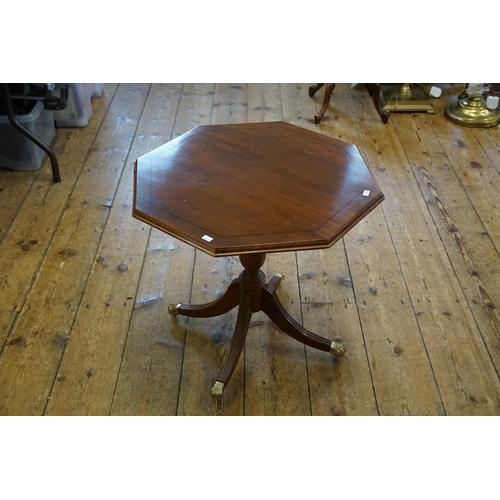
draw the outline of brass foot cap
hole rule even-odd
[[[285,275],[282,273],[276,273],[274,276],[280,279],[280,281],[283,281],[285,279]]]
[[[211,394],[213,398],[219,400],[222,398],[225,385],[223,382],[218,381],[217,380],[211,390]]]
[[[346,351],[345,347],[341,344],[334,341],[333,340],[330,348],[330,352],[338,357],[342,357],[345,353]]]
[[[173,315],[177,315],[178,313],[178,311],[181,305],[180,303],[173,303],[168,306],[168,312]]]

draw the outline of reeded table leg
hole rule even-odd
[[[266,314],[283,332],[304,344],[323,351],[328,351],[340,357],[345,353],[345,349],[342,345],[319,336],[307,330],[291,317],[282,305],[274,289],[266,284],[262,291],[262,309]]]
[[[238,361],[245,342],[252,314],[251,302],[253,293],[249,290],[244,290],[242,294],[241,300],[238,311],[237,319],[233,336],[230,346],[228,358],[213,387],[211,393],[214,398],[218,399],[223,396],[223,391],[227,383],[230,379],[233,373]]]
[[[225,293],[217,299],[209,303],[200,305],[194,305],[182,303],[176,304],[169,304],[168,309],[169,313],[175,315],[179,314],[192,317],[204,318],[217,316],[228,312],[239,304],[241,291],[240,282],[239,278],[232,281]]]

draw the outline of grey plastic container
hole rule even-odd
[[[15,170],[28,171],[33,171],[37,170],[41,167],[45,154],[45,152],[13,126],[6,115],[0,115],[0,168],[7,168]],[[55,129],[53,111],[43,109],[43,103],[38,101],[31,113],[23,115],[16,115],[16,119],[20,124],[37,138],[49,146],[55,135]]]
[[[56,128],[62,128],[83,127],[87,126],[89,121],[93,114],[91,101],[95,88],[93,83],[71,83],[63,84],[59,83],[55,85],[56,89],[63,85],[68,85],[68,106],[63,110],[53,112]]]

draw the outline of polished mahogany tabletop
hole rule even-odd
[[[385,198],[355,146],[284,122],[261,123],[199,126],[137,159],[135,166],[133,216],[213,256],[224,256],[325,248],[330,247]]]

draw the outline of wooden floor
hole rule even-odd
[[[308,84],[106,84],[102,97],[93,100],[93,116],[87,128],[58,130],[52,145],[61,165],[62,183],[52,184],[48,159],[38,172],[0,172],[0,415],[500,415],[500,128],[476,129],[457,127],[443,117],[444,106],[461,92],[460,86],[445,85],[443,96],[433,102],[437,114],[392,114],[384,126],[363,86],[337,85],[323,123],[319,127],[311,120],[322,104],[322,90],[312,100],[308,95]],[[287,275],[278,294],[288,311],[311,331],[344,342],[348,352],[342,359],[306,347],[281,333],[261,312],[254,315],[244,351],[221,405],[213,403],[209,392],[227,354],[236,312],[213,319],[174,318],[166,312],[169,302],[207,302],[218,295],[242,269],[237,258],[214,259],[131,218],[133,161],[139,156],[200,124],[270,121],[282,120],[356,144],[387,199],[330,250],[270,254],[263,270],[269,275],[279,271]]]

